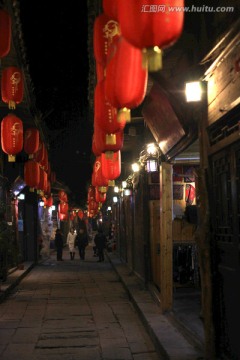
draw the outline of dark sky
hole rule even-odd
[[[56,172],[57,178],[65,183],[75,193],[76,201],[80,203],[86,194],[86,188],[91,176],[92,166],[90,162],[91,148],[92,125],[88,118],[88,71],[87,30],[87,0],[81,0],[80,3],[74,0],[64,2],[53,0],[43,2],[39,0],[20,0],[20,15],[30,74],[35,90],[36,103],[43,116],[48,132],[50,148],[50,162],[52,167]]]

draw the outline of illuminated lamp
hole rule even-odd
[[[13,67],[9,67],[5,68],[2,72],[1,85],[1,92],[2,100],[3,102],[8,104],[9,109],[15,109],[17,104],[21,103],[23,99],[23,76],[22,72],[19,68],[15,67],[11,66]]]
[[[115,38],[109,49],[107,59],[105,86],[105,95],[110,104],[120,110],[119,115],[120,119],[122,116],[122,112],[126,117],[126,112],[130,118],[130,113],[128,109],[136,108],[141,104],[146,94],[147,83],[148,79],[148,74],[147,59],[144,55],[141,49],[135,47],[122,37]]]
[[[115,0],[103,0],[102,3],[104,13],[110,18],[117,21],[117,1]]]
[[[102,153],[101,156],[102,172],[103,176],[110,180],[114,180],[118,178],[120,176],[121,172],[121,154],[120,150],[116,152],[110,152]]]
[[[33,154],[37,152],[39,147],[39,130],[35,128],[28,128],[24,133],[24,151],[28,154],[29,158],[29,159],[33,158]]]
[[[40,168],[38,163],[33,160],[30,159],[24,163],[24,181],[26,184],[26,185],[30,187],[30,191],[33,191],[35,187],[37,189],[40,181]]]
[[[184,17],[184,10],[180,11],[169,11],[169,7],[184,7],[184,0],[166,0],[156,1],[153,5],[147,0],[137,0],[133,1],[125,0],[117,0],[118,19],[121,30],[121,35],[134,46],[141,49],[144,49],[148,57],[149,67],[149,71],[158,71],[161,67],[161,49],[167,48],[175,43],[182,33]],[[151,6],[154,7],[154,11],[151,11]]]
[[[11,45],[11,23],[12,23],[10,15],[5,10],[1,9],[0,10],[0,58],[6,57],[5,56],[9,53]]]
[[[192,82],[186,83],[185,88],[186,101],[189,102],[196,102],[201,101],[202,96],[202,92],[201,83],[198,81],[194,81]]]
[[[102,82],[97,83],[94,93],[94,125],[102,129],[105,133],[109,134],[113,134],[119,131],[123,130],[126,124],[128,112],[125,114],[124,112],[118,119],[118,110],[110,102],[106,100],[105,93],[105,80],[100,81]]]
[[[112,40],[115,36],[119,36],[119,30],[118,23],[107,16],[105,13],[101,14],[96,18],[94,22],[93,37],[93,47],[95,60],[99,63],[105,68],[106,64],[107,55],[108,49],[112,41]]]
[[[68,202],[68,197],[65,191],[64,190],[60,190],[58,193],[59,200],[63,202]]]
[[[2,120],[1,125],[1,143],[2,149],[7,155],[8,153],[8,161],[10,162],[14,162],[15,160],[15,156],[22,151],[23,147],[23,126],[22,122],[18,117],[13,114],[9,114]]]

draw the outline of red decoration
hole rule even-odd
[[[104,203],[106,200],[106,193],[103,193],[98,190],[98,188],[95,188],[95,200],[98,204],[98,202]]]
[[[84,216],[84,212],[81,210],[79,210],[78,213],[78,217],[82,220]]]
[[[33,154],[33,158],[38,162],[41,163],[43,161],[44,155],[44,145],[41,139],[39,141],[39,146],[37,152]]]
[[[15,160],[15,155],[21,152],[23,148],[23,126],[22,122],[18,117],[13,114],[9,114],[2,120],[1,125],[1,143],[2,149],[4,152],[8,154],[8,161],[14,162]]]
[[[39,161],[40,164],[44,169],[46,172],[48,169],[48,152],[44,143],[43,142],[42,147],[43,156],[42,160]]]
[[[103,0],[102,3],[104,13],[110,18],[117,21],[117,1],[115,0]]]
[[[112,41],[112,40],[115,36],[119,36],[119,30],[118,23],[115,21],[111,19],[105,14],[101,14],[96,18],[94,23],[93,38],[94,55],[96,62],[100,63],[104,68],[106,66],[106,62],[108,49]]]
[[[121,30],[121,35],[134,46],[141,49],[146,48],[152,48],[156,52],[156,47],[163,48],[171,46],[180,36],[183,28],[184,10],[180,11],[169,11],[169,7],[184,7],[184,0],[156,0],[153,5],[149,0],[137,0],[133,1],[125,0],[117,0],[118,19]],[[157,68],[154,63],[154,71],[160,68],[161,63]],[[156,53],[160,54],[159,48],[158,50]]]
[[[92,176],[92,185],[96,187],[107,187],[108,185],[108,179],[103,176],[102,174],[102,170],[101,157],[97,157],[94,163],[93,171]]]
[[[118,118],[117,109],[110,104],[106,99],[105,94],[105,80],[104,80],[96,84],[94,95],[94,125],[95,125],[102,129],[105,133],[110,134],[123,130],[126,124],[127,119],[123,116],[120,118]]]
[[[38,186],[37,189],[44,192],[45,193],[47,193],[48,187],[47,175],[46,171],[44,171],[40,166],[40,181]]]
[[[144,98],[146,93],[148,74],[148,70],[146,58],[143,54],[142,50],[133,46],[121,36],[114,40],[108,51],[106,71],[105,88],[105,95],[110,104],[116,108],[122,108],[126,107],[130,109],[134,108],[140,105]]]
[[[60,190],[58,193],[59,200],[63,202],[68,202],[68,197],[65,191],[64,190]]]
[[[17,104],[21,103],[23,99],[23,76],[22,72],[19,68],[12,66],[13,67],[8,67],[4,69],[2,73],[1,86],[2,101],[8,104],[9,109],[15,109]]]
[[[91,185],[90,185],[88,189],[88,201],[94,200],[95,198],[95,187]]]
[[[28,187],[29,186],[31,188],[38,188],[40,180],[40,169],[39,165],[36,161],[32,160],[28,160],[24,165],[24,181]]]
[[[9,53],[11,45],[11,19],[10,15],[5,11],[6,10],[0,9],[0,58],[6,57],[5,56]]]
[[[32,158],[34,153],[35,153],[38,151],[39,145],[39,130],[35,128],[30,128],[26,130],[24,134],[24,150],[29,156],[29,158]]]
[[[59,212],[58,211],[58,216],[60,221],[67,221],[68,219],[68,214],[63,214]]]
[[[46,201],[46,205],[47,207],[51,207],[53,204],[53,200],[52,196],[51,196],[47,198]]]
[[[67,214],[68,212],[68,203],[64,202],[60,202],[58,207],[58,211],[62,214]]]
[[[100,153],[108,151],[117,151],[122,149],[123,145],[124,135],[123,131],[119,131],[113,134],[108,134],[100,129],[99,127],[95,125],[94,128],[94,139],[93,141],[95,145],[96,152]]]
[[[110,180],[114,180],[118,178],[120,176],[121,172],[121,152],[119,151],[115,152],[112,152],[102,153],[101,156],[102,172],[103,176]]]
[[[105,67],[103,67],[103,65],[97,62],[96,63],[96,70],[97,82],[98,82],[102,81],[105,77]]]

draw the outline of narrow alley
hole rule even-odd
[[[157,354],[154,346],[116,273],[107,258],[104,263],[99,263],[93,255],[92,249],[89,245],[85,261],[80,261],[77,255],[74,261],[70,261],[68,251],[64,251],[64,262],[56,262],[56,254],[52,253],[51,257],[33,268],[5,300],[0,304],[0,356],[1,360],[56,359],[67,360],[80,359],[87,360],[110,359],[115,360],[119,359],[152,360],[163,359]]]

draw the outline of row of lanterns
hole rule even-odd
[[[108,186],[113,185],[113,181],[121,175],[121,150],[123,146],[125,125],[131,118],[130,111],[141,104],[146,94],[148,78],[148,72],[159,70],[161,66],[161,50],[172,45],[180,36],[183,28],[183,11],[169,11],[169,7],[184,7],[184,0],[164,0],[153,5],[147,0],[138,0],[134,1],[124,0],[102,0],[103,13],[94,20],[93,43],[97,80],[94,93],[94,132],[92,142],[92,151],[96,158],[94,163],[92,177],[92,186],[95,194],[88,199],[89,210],[93,215],[100,209],[99,204],[105,201]],[[91,187],[90,193],[94,192]]]
[[[48,160],[48,153],[45,145],[40,138],[39,130],[35,128],[29,128],[24,132],[22,120],[13,113],[10,113],[1,120],[1,145],[2,149],[8,156],[8,161],[14,162],[17,154],[24,150],[28,156],[28,160],[24,164],[24,180],[26,184],[31,190],[35,189],[47,196],[46,202],[51,203],[51,182],[55,182],[56,178],[55,173],[51,171],[50,164]],[[15,66],[10,66],[2,70],[1,83],[1,97],[3,102],[7,104],[10,110],[16,110],[16,105],[22,102],[24,94],[24,84],[22,70]],[[4,9],[0,9],[0,59],[9,54],[11,46],[11,29],[12,23],[10,15]]]

